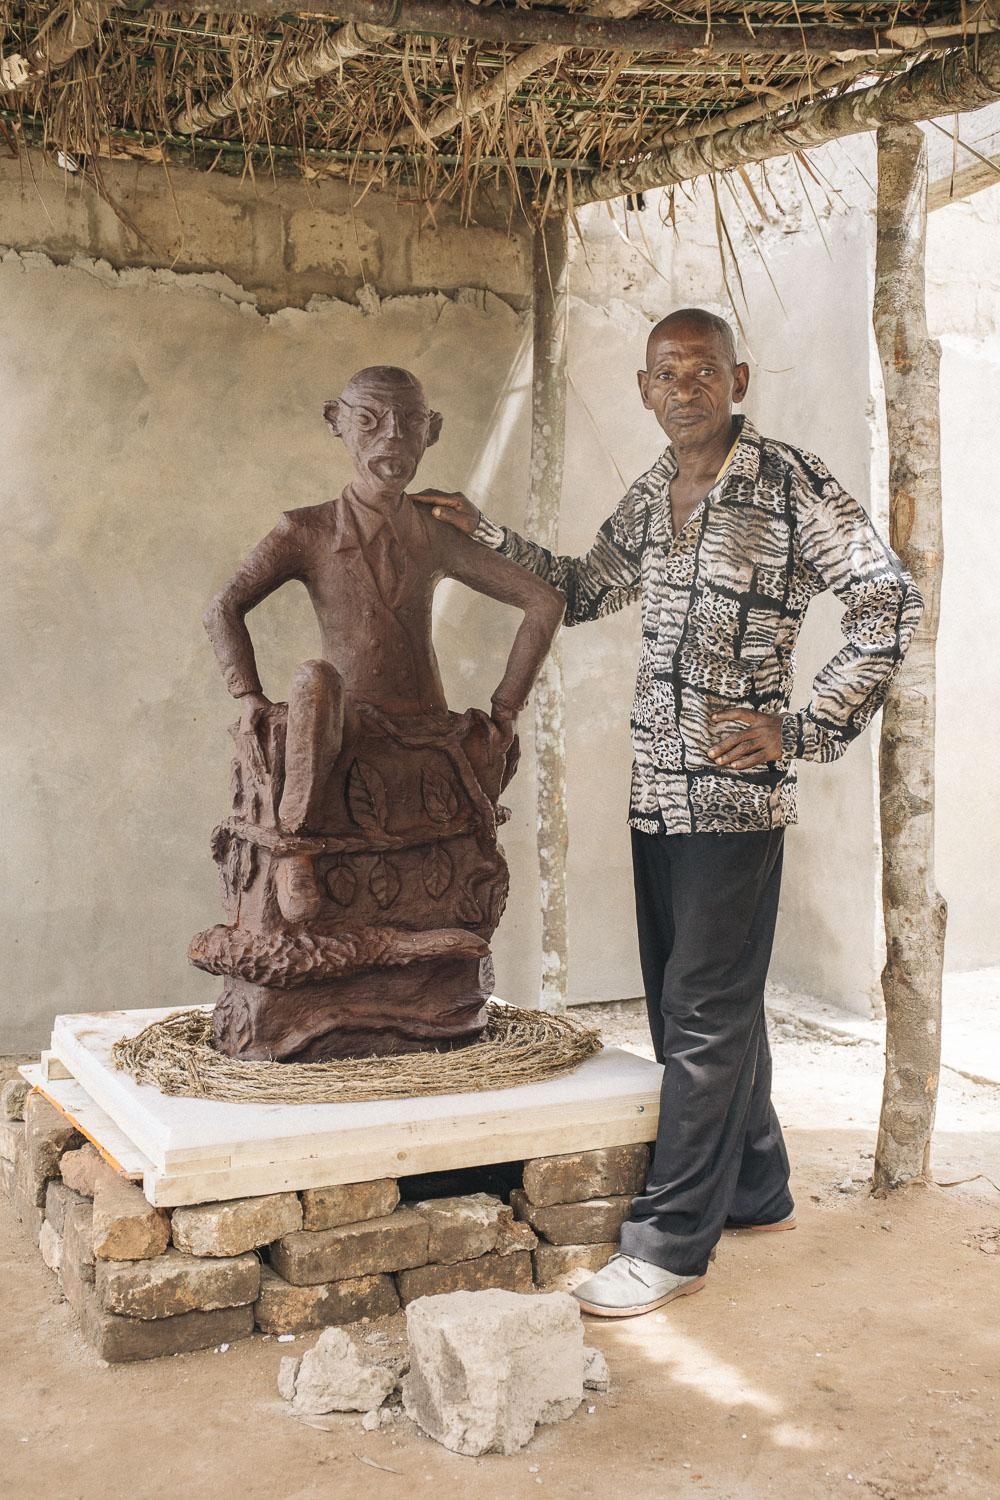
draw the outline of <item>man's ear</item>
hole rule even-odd
[[[440,436],[443,422],[443,418],[441,413],[432,410],[429,414],[427,445],[428,447],[436,443]]]
[[[645,370],[640,370],[636,372],[638,385],[643,406],[647,409],[651,408],[647,395],[648,372]]]
[[[741,403],[745,397],[749,384],[750,374],[749,365],[745,363],[736,364],[734,374],[733,397],[734,402]]]
[[[325,402],[323,409],[324,417],[334,436],[342,436],[340,425],[340,403],[339,398]]]

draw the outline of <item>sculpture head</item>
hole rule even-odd
[[[426,448],[438,440],[442,422],[441,415],[429,409],[420,382],[408,371],[387,365],[363,368],[349,380],[340,398],[325,403],[324,414],[332,432],[343,440],[359,477],[366,487],[384,493],[401,494],[415,474]]]

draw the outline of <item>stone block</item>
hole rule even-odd
[[[519,1221],[513,1218],[513,1209],[509,1218],[505,1218],[499,1225],[496,1252],[503,1255],[519,1251],[533,1251],[540,1242],[528,1223]]]
[[[501,1199],[484,1193],[468,1195],[427,1200],[412,1204],[413,1210],[426,1220],[429,1229],[428,1258],[430,1262],[448,1264],[468,1260],[496,1250],[502,1224],[512,1222],[513,1211],[504,1205]]]
[[[298,1231],[285,1236],[270,1247],[270,1259],[273,1266],[284,1279],[294,1285],[311,1285],[415,1267],[426,1264],[429,1230],[426,1220],[411,1209],[401,1208],[391,1215],[322,1231]]]
[[[22,1122],[6,1119],[0,1119],[0,1159],[4,1160],[11,1164],[17,1159],[19,1147],[23,1141],[25,1133],[25,1127]]]
[[[570,1291],[580,1282],[604,1267],[619,1248],[614,1241],[599,1244],[577,1245],[539,1245],[533,1255],[535,1282],[540,1289],[548,1291]]]
[[[25,1107],[25,1150],[18,1187],[28,1202],[43,1208],[47,1181],[59,1175],[60,1158],[66,1150],[81,1144],[82,1138],[71,1122],[35,1090],[28,1095]]]
[[[392,1214],[399,1202],[399,1190],[397,1182],[392,1179],[380,1179],[374,1181],[304,1190],[301,1194],[303,1217],[302,1227],[306,1230],[321,1230],[334,1228]]]
[[[523,1189],[534,1206],[541,1207],[611,1196],[634,1196],[643,1190],[649,1161],[649,1148],[642,1144],[604,1148],[599,1150],[532,1159],[524,1162]]]
[[[255,1315],[257,1327],[269,1334],[297,1333],[391,1315],[399,1309],[399,1297],[392,1277],[383,1273],[310,1286],[293,1286],[268,1267],[263,1267]]]
[[[43,1261],[48,1268],[56,1274],[60,1272],[62,1261],[62,1238],[47,1217],[42,1224],[39,1234],[38,1243],[40,1253]]]
[[[158,1358],[234,1342],[250,1336],[253,1330],[253,1308],[251,1304],[205,1312],[193,1311],[162,1319],[147,1320],[110,1313],[101,1307],[94,1288],[72,1269],[63,1258],[63,1287],[68,1301],[79,1319],[83,1336],[101,1358],[113,1363]]]
[[[339,1328],[327,1328],[321,1334],[315,1346],[300,1359],[288,1358],[281,1361],[278,1384],[279,1392],[299,1412],[316,1415],[339,1411],[370,1411],[378,1408],[396,1386],[406,1362],[406,1354],[376,1354]]]
[[[15,1187],[15,1174],[13,1161],[0,1157],[0,1191],[7,1199],[13,1199]]]
[[[631,1197],[598,1198],[587,1201],[539,1207],[532,1203],[523,1192],[516,1190],[511,1195],[512,1206],[518,1218],[527,1222],[550,1244],[563,1245],[580,1245],[604,1243],[618,1238],[623,1223],[628,1216],[632,1201]]]
[[[472,1456],[489,1452],[514,1453],[528,1444],[538,1423],[552,1423],[571,1416],[582,1400],[585,1359],[580,1310],[572,1298],[559,1292],[530,1298],[502,1290],[422,1298],[406,1308],[411,1367],[403,1383],[404,1410],[431,1437],[452,1451]]]
[[[146,1320],[175,1317],[193,1311],[207,1311],[244,1305],[256,1301],[260,1286],[260,1261],[254,1253],[233,1257],[197,1257],[170,1248],[154,1259],[101,1261],[96,1264],[96,1294],[104,1311]]]
[[[396,1278],[402,1303],[405,1307],[420,1297],[433,1296],[462,1291],[472,1292],[487,1289],[502,1289],[512,1292],[528,1293],[534,1290],[531,1257],[527,1251],[504,1254],[490,1253],[467,1261],[442,1265],[429,1265],[399,1272]]]
[[[0,1117],[8,1121],[23,1121],[26,1102],[31,1087],[25,1080],[18,1078],[7,1079],[0,1091]]]
[[[171,1222],[171,1237],[175,1247],[194,1256],[221,1257],[236,1256],[270,1243],[302,1227],[302,1207],[295,1192],[286,1192],[174,1209]]]
[[[95,1257],[99,1260],[135,1260],[152,1258],[163,1253],[170,1241],[170,1222],[166,1213],[148,1203],[140,1188],[102,1163],[102,1169],[96,1176],[93,1215],[93,1237]]]
[[[93,1199],[97,1177],[107,1165],[95,1147],[88,1143],[77,1149],[66,1151],[60,1162],[60,1171],[64,1184],[78,1193]]]
[[[52,1180],[47,1184],[45,1200],[45,1216],[56,1234],[62,1235],[64,1230],[64,1222],[68,1210],[72,1205],[85,1202],[86,1200],[61,1182]]]
[[[62,1258],[64,1270],[71,1267],[71,1273],[86,1284],[92,1284],[95,1279],[95,1259],[93,1249],[93,1208],[89,1200],[80,1197],[76,1202],[68,1207],[64,1218]]]

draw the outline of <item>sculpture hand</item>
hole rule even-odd
[[[268,774],[260,733],[266,712],[272,706],[270,700],[260,693],[247,693],[240,698],[241,711],[239,727],[240,738],[252,771],[262,783]]]
[[[481,512],[469,499],[459,492],[452,493],[430,489],[408,496],[415,503],[429,506],[435,519],[444,521],[470,536],[476,529],[481,519]]]

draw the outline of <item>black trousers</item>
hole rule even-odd
[[[634,1202],[621,1236],[621,1250],[681,1275],[701,1275],[726,1222],[773,1223],[792,1212],[787,1152],[771,1100],[771,1062],[764,1011],[764,988],[773,942],[782,867],[783,829],[759,832],[673,835],[631,833],[640,955],[654,1049],[664,1066],[658,1134],[646,1189]]]

